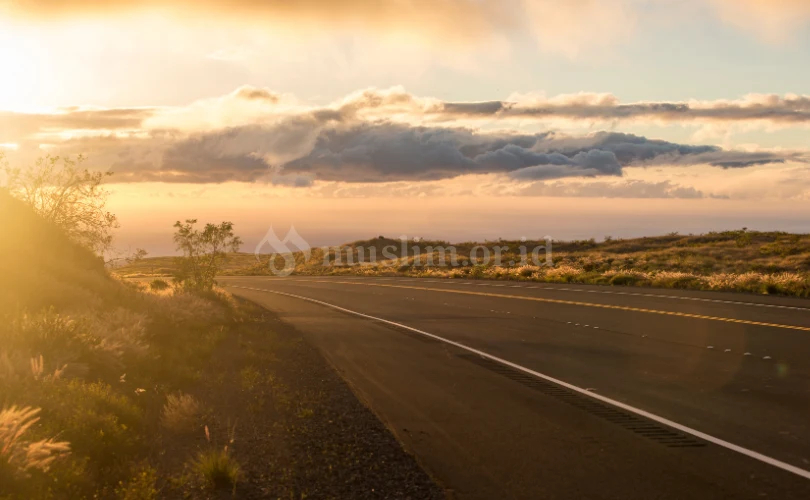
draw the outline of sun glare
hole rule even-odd
[[[39,75],[36,53],[30,39],[25,38],[15,27],[0,23],[0,72],[4,75],[0,80],[0,110],[12,110],[19,111],[36,106],[36,95],[39,86],[37,82]]]

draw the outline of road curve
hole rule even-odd
[[[748,295],[522,282],[394,278],[294,277],[231,277],[220,280],[229,290],[274,310],[319,348],[353,388],[454,498],[810,498],[810,303],[801,300]]]

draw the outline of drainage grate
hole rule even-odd
[[[625,411],[544,380],[492,360],[475,354],[461,353],[459,357],[548,395],[556,398],[601,418],[668,447],[677,448],[688,448],[705,447],[706,443],[692,436],[679,432],[636,415]]]

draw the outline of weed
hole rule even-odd
[[[191,464],[192,468],[204,481],[207,486],[213,489],[221,489],[230,488],[235,489],[241,474],[240,466],[232,456],[229,446],[233,443],[233,432],[229,441],[229,444],[220,449],[212,445],[209,429],[206,425],[205,432],[207,440],[212,447],[208,450],[200,452]]]

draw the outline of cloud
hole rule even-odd
[[[83,17],[98,15],[123,14],[142,11],[162,13],[190,19],[215,16],[221,20],[231,20],[258,25],[271,25],[286,29],[294,25],[296,30],[319,29],[354,31],[359,30],[406,34],[411,32],[437,40],[470,42],[479,37],[511,27],[517,18],[512,9],[503,9],[501,2],[494,0],[401,0],[396,2],[360,0],[307,0],[285,1],[250,0],[119,0],[115,1],[81,0],[67,2],[60,0],[30,0],[23,2],[6,2],[6,9],[15,14],[31,18],[44,19]]]
[[[277,104],[281,99],[281,95],[265,88],[259,88],[247,85],[239,88],[233,93],[233,96],[251,101],[263,101],[272,104]]]
[[[518,181],[586,177],[621,176],[625,166],[712,164],[728,168],[783,162],[787,156],[768,153],[748,153],[722,150],[716,147],[683,145],[631,135],[605,132],[583,137],[571,137],[552,133],[524,134],[507,133],[489,134],[461,128],[428,127],[389,123],[344,124],[332,121],[320,122],[311,118],[269,126],[237,127],[200,134],[174,142],[165,148],[159,163],[117,162],[114,169],[130,181],[157,180],[179,182],[263,181],[296,185],[308,185],[315,180],[360,183],[439,180],[474,174],[500,173]]]
[[[624,167],[675,165],[708,165],[729,169],[803,160],[799,153],[752,152],[725,150],[713,145],[686,144],[617,132],[600,132],[574,136],[553,131],[522,133],[508,127],[510,123],[505,117],[521,108],[518,104],[494,101],[475,103],[450,103],[414,96],[400,88],[359,91],[326,106],[314,106],[266,89],[245,86],[220,98],[203,100],[181,108],[62,109],[50,114],[0,113],[0,143],[19,144],[19,156],[41,154],[43,142],[56,154],[89,154],[96,168],[113,168],[120,182],[156,181],[202,183],[237,182],[265,182],[301,187],[319,181],[362,183],[439,180],[474,174],[500,174],[519,182],[580,177],[622,177]],[[604,112],[621,106],[615,97],[604,94],[583,94],[548,100],[549,105],[581,109],[596,107]],[[499,132],[471,126],[475,121],[445,120],[447,116],[486,116],[504,124]],[[748,99],[748,103],[758,102],[759,112],[784,105],[784,99]],[[728,104],[703,105],[709,109],[741,106]]]
[[[655,182],[633,179],[616,182],[597,181],[593,182],[569,181],[540,182],[531,184],[517,191],[519,196],[572,197],[605,198],[633,198],[642,199],[665,198],[694,199],[705,198],[705,193],[693,187],[677,185],[667,180]]]
[[[632,37],[637,21],[636,0],[569,0],[565,1],[551,0],[522,0],[525,11],[526,22],[530,24],[532,33],[542,50],[562,53],[572,58],[578,57],[584,50],[603,49],[616,43],[628,40]]]
[[[518,40],[527,37],[533,38],[541,50],[574,58],[584,52],[594,50],[601,52],[610,45],[630,38],[636,24],[638,0],[570,0],[566,1],[548,0],[408,0],[386,1],[362,0],[199,0],[119,0],[115,1],[81,0],[67,2],[60,0],[30,0],[23,2],[0,2],[10,14],[36,19],[86,18],[96,16],[125,15],[141,12],[171,16],[191,23],[197,18],[216,18],[218,22],[235,22],[241,25],[268,27],[298,36],[315,33],[368,33],[381,38],[391,38],[412,43],[463,45],[479,47],[504,39]],[[211,57],[230,59],[240,54],[218,51]]]
[[[786,124],[797,124],[810,123],[810,96],[791,94],[783,96],[772,94],[752,94],[738,100],[697,101],[681,102],[643,102],[622,104],[614,95],[582,93],[549,98],[533,96],[515,96],[516,100],[466,103],[424,102],[418,111],[425,115],[447,120],[470,119],[560,119],[594,121],[642,120],[670,122],[766,122]],[[420,102],[414,98],[413,103]]]
[[[84,130],[103,130],[136,129],[140,128],[144,121],[155,114],[155,110],[150,108],[85,109],[76,107],[59,109],[52,113],[25,113],[6,111],[0,111],[0,142],[15,142],[31,135],[43,132],[54,132]]]
[[[733,25],[754,33],[761,38],[769,42],[778,43],[784,42],[801,27],[810,23],[810,3],[806,0],[712,0],[720,18]]]
[[[330,108],[337,110],[346,117],[385,118],[399,117],[404,120],[428,120],[441,122],[486,120],[497,121],[511,120],[516,121],[561,119],[575,121],[596,122],[639,121],[677,123],[701,122],[706,123],[761,123],[791,125],[810,124],[810,95],[787,94],[783,96],[772,94],[750,94],[737,100],[689,101],[656,101],[623,103],[613,94],[584,92],[547,97],[542,94],[514,94],[507,99],[472,102],[454,102],[413,95],[400,86],[386,89],[372,88],[353,93],[331,104]]]
[[[37,21],[60,19],[124,18],[133,14],[145,13],[152,17],[166,17],[190,26],[215,19],[219,27],[253,28],[303,38],[315,35],[371,35],[379,40],[393,40],[400,46],[453,47],[467,46],[476,50],[506,41],[516,47],[527,39],[535,40],[540,50],[573,58],[593,53],[602,55],[613,46],[631,40],[639,27],[648,26],[655,21],[653,11],[665,16],[681,15],[695,5],[709,4],[709,11],[696,11],[703,15],[715,14],[722,20],[772,42],[783,42],[810,21],[810,3],[804,0],[696,0],[676,2],[669,0],[409,0],[384,1],[364,0],[119,0],[112,1],[91,0],[0,0],[0,13]],[[217,48],[208,57],[221,60],[243,60],[247,54],[238,48]]]
[[[783,161],[783,156],[724,151],[717,147],[684,145],[627,134],[603,132],[582,137],[573,137],[551,133],[528,134],[480,133],[469,129],[415,126],[390,123],[366,124],[328,128],[321,131],[312,149],[308,154],[283,165],[284,172],[309,173],[319,179],[355,182],[372,182],[406,180],[433,180],[477,173],[507,173],[515,179],[545,179],[571,177],[622,175],[622,166],[681,164],[726,163],[751,161]]]
[[[385,89],[368,89],[356,92],[325,106],[315,106],[303,103],[291,95],[283,95],[266,88],[243,86],[221,97],[200,100],[186,106],[155,108],[61,108],[49,113],[28,113],[0,111],[0,143],[16,143],[39,134],[64,134],[73,135],[90,131],[115,132],[174,129],[192,132],[259,124],[267,125],[308,116],[315,120],[329,119],[341,121],[390,121],[414,125],[439,123],[460,126],[471,126],[482,123],[512,125],[521,125],[531,121],[542,123],[557,120],[583,122],[591,126],[596,122],[615,124],[619,122],[647,122],[723,124],[782,126],[810,126],[810,96],[790,94],[784,96],[753,94],[738,100],[622,103],[612,94],[583,93],[550,97],[527,95],[514,95],[508,100],[472,102],[451,102],[413,95],[401,87]]]

